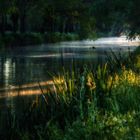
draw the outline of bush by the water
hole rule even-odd
[[[57,32],[53,33],[43,33],[45,34],[39,33],[32,33],[28,32],[30,33],[21,33],[23,34],[17,33],[7,33],[3,36],[0,37],[0,48],[1,46],[10,47],[18,46],[35,45],[45,43],[53,43],[63,41],[67,41],[78,40],[79,38],[78,34],[72,33],[61,33]]]
[[[16,33],[8,33],[4,35],[1,39],[2,43],[3,41],[4,46],[9,46],[7,47],[15,46],[19,46],[32,45],[39,44],[43,43],[43,39],[41,34],[39,33],[22,33],[24,34]]]
[[[63,41],[67,41],[78,40],[79,38],[78,34],[70,33],[65,33],[55,32],[53,33],[45,33],[44,36],[44,41],[46,42],[53,43]]]

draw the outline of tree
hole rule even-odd
[[[130,37],[134,37],[138,35],[140,35],[140,9],[139,8],[140,4],[140,0],[129,0],[128,11],[127,19],[129,31],[129,35]]]
[[[0,32],[3,36],[5,33],[7,21],[7,16],[10,5],[10,1],[6,0],[0,0]]]
[[[19,30],[21,34],[27,31],[42,32],[59,32],[66,33],[73,32],[78,33],[82,37],[86,37],[93,32],[103,32],[104,34],[115,35],[119,35],[123,32],[127,32],[130,36],[134,36],[140,34],[140,9],[139,11],[140,0],[93,0],[37,0],[0,0],[0,33],[3,34],[8,30],[15,32]],[[11,26],[9,29],[9,25]]]

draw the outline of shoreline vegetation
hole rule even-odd
[[[21,33],[23,34],[19,33],[8,33],[3,36],[0,37],[0,44],[1,46],[10,47],[24,46],[31,45],[36,45],[44,43],[55,43],[57,42],[69,40],[69,41],[74,40],[78,40],[79,38],[80,37],[76,34],[70,33],[62,33],[57,32],[53,33],[43,33],[45,34],[39,33]]]
[[[13,112],[11,107],[8,107],[4,117],[0,111],[0,138],[4,140],[10,139],[13,140],[17,139],[22,140],[46,140],[44,139],[53,140],[94,140],[92,139],[102,140],[115,139],[113,140],[128,139],[140,139],[140,123],[139,125],[140,117],[140,95],[139,97],[140,89],[140,60],[139,53],[140,47],[138,47],[134,53],[129,53],[128,57],[123,57],[112,52],[112,57],[108,57],[108,61],[105,65],[97,66],[96,70],[89,69],[86,65],[81,70],[74,69],[70,72],[64,71],[62,75],[55,75],[51,74],[53,81],[53,89],[52,93],[47,86],[46,88],[49,90],[45,91],[39,84],[39,87],[42,92],[42,94],[34,97],[34,100],[30,100],[30,102],[23,106],[25,98],[21,97],[17,97],[19,102],[22,104],[22,109],[18,108]]]
[[[8,32],[3,35],[0,35],[0,48],[14,47],[18,47],[32,45],[38,45],[50,43],[55,43],[65,41],[72,41],[88,39],[95,40],[101,37],[109,37],[110,35],[106,33],[98,33],[98,34],[94,32],[90,32],[88,35],[84,36],[77,33],[66,33],[54,32],[42,33],[38,32],[34,32],[18,33]],[[128,37],[126,34],[126,38],[131,41],[137,39],[135,38],[140,39],[139,36],[136,36],[132,38],[131,39],[129,35]],[[94,45],[92,48],[94,49]]]
[[[36,45],[46,43],[54,43],[64,41],[65,41],[82,40],[87,38],[91,39],[95,39],[98,37],[95,34],[95,33],[88,35],[89,36],[84,38],[82,37],[77,33],[62,33],[58,32],[44,33],[40,33],[34,32],[36,33],[31,32],[29,33],[5,33],[5,35],[4,36],[0,36],[0,47],[15,47],[19,46]]]

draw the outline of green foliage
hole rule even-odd
[[[6,33],[4,37],[2,37],[2,40],[1,40],[5,47],[6,46],[10,46],[8,47],[15,46],[30,45],[39,44],[43,43],[43,38],[41,34],[39,33],[26,33],[22,34],[16,33]]]
[[[39,44],[43,43],[43,39],[41,34],[37,33],[24,33],[26,34],[22,34],[24,35],[20,38],[24,41],[22,43],[25,45],[28,45]],[[25,41],[25,44],[24,43]]]
[[[57,33],[59,32],[55,33],[51,33],[45,34],[45,36],[44,37],[46,42],[51,42],[55,43],[56,42],[61,41],[61,33]]]
[[[0,33],[3,35],[8,31],[15,33],[19,32],[22,34],[30,32],[34,32],[47,33],[44,37],[53,42],[60,41],[64,39],[69,40],[73,40],[73,37],[69,34],[79,34],[78,39],[82,39],[89,38],[93,39],[97,34],[100,36],[112,36],[121,35],[121,33],[128,34],[130,38],[134,38],[140,34],[139,31],[139,0],[122,0],[124,1],[118,0],[110,1],[102,0],[89,1],[75,0],[68,0],[66,1],[62,0],[56,1],[58,0],[49,1],[51,0],[41,0],[37,1],[29,0],[31,1],[23,0],[16,0],[12,1],[4,0],[0,0]],[[28,36],[31,37],[32,42],[35,42],[35,38],[37,39],[37,44],[40,40],[32,35]],[[30,40],[26,39],[29,43],[30,45]],[[13,39],[9,38],[11,42],[11,40]],[[65,38],[65,34],[67,34]],[[60,35],[58,34],[63,33]]]
[[[4,47],[11,47],[18,46],[33,45],[45,43],[53,43],[63,41],[67,41],[78,40],[79,38],[78,34],[72,33],[62,33],[57,32],[53,33],[44,33],[46,34],[38,33],[26,33],[22,34],[18,33],[6,33],[5,36],[1,37],[0,40],[0,44],[1,48]]]
[[[140,2],[139,0],[129,0],[128,11],[127,19],[129,27],[128,26],[129,30],[129,36],[132,38],[134,38],[138,35],[140,35],[140,27],[138,25],[140,24],[139,15],[140,17],[140,12],[139,8]]]
[[[68,34],[63,34],[61,38],[62,38],[63,41],[68,40],[66,41],[78,40],[79,38],[79,36],[78,35],[73,33],[74,34],[70,33],[66,33]]]
[[[81,140],[79,139],[86,140],[90,140],[95,139],[99,140],[104,139],[102,140],[111,139],[115,139],[115,140],[132,138],[133,139],[136,137],[134,136],[132,137],[131,134],[136,132],[135,130],[136,128],[133,123],[134,119],[136,115],[135,112],[128,112],[128,113],[121,115],[123,114],[116,114],[118,115],[111,113],[106,113],[103,116],[98,113],[96,115],[96,121],[89,119],[88,121],[84,122],[79,121],[79,120],[74,122],[71,127],[68,128],[64,139],[72,140],[75,139]],[[131,132],[131,130],[133,127],[135,132]]]
[[[80,37],[76,34],[72,33],[64,33],[57,32],[53,33],[46,33],[44,36],[44,41],[47,42],[53,43],[63,41],[67,41],[78,40],[79,38]]]

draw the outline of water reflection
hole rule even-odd
[[[25,96],[33,95],[42,94],[39,85],[42,87],[43,91],[43,93],[47,93],[48,90],[51,90],[51,86],[54,84],[52,80],[47,80],[49,81],[45,81],[36,83],[22,84],[24,85],[14,86],[10,85],[4,88],[1,88],[0,90],[1,94],[0,95],[0,99],[8,97],[9,99],[9,97],[22,96],[27,95]],[[4,93],[6,92],[7,94]],[[2,94],[3,93],[5,94]]]
[[[9,58],[6,58],[5,60],[3,72],[4,74],[4,85],[7,86],[11,83],[8,83],[11,81],[8,79],[15,79],[15,62],[11,61],[13,60]]]
[[[139,39],[132,42],[128,41],[124,36],[120,38],[103,38],[96,41],[91,41],[87,40],[83,41],[63,42],[54,44],[50,44],[37,46],[31,46],[14,48],[5,50],[5,52],[0,52],[0,105],[6,105],[4,106],[13,105],[15,108],[16,97],[30,95],[36,95],[41,93],[38,87],[37,81],[41,81],[42,86],[46,87],[46,82],[52,78],[48,76],[48,71],[54,73],[62,70],[63,68],[71,70],[72,66],[75,67],[80,67],[86,64],[94,67],[98,62],[105,61],[106,55],[105,57],[104,50],[109,51],[111,47],[116,53],[121,47],[121,52],[127,52],[129,47],[132,52],[139,44]],[[94,45],[95,49],[91,49]],[[44,90],[48,90],[44,88]]]

